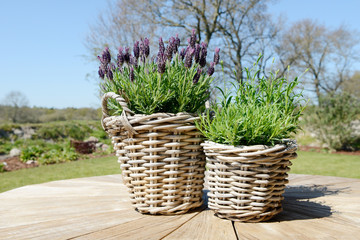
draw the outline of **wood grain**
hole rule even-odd
[[[114,175],[65,180],[26,186],[6,192],[0,194],[0,239],[219,239],[223,240],[230,239],[360,239],[360,180],[344,178],[290,174],[288,187],[286,189],[283,205],[284,211],[269,221],[258,223],[247,223],[233,222],[215,217],[212,211],[204,207],[183,215],[173,216],[156,216],[140,214],[133,209],[126,188],[122,183],[120,175]]]

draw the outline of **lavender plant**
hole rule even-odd
[[[270,78],[259,77],[259,70],[256,63],[252,69],[245,68],[247,79],[242,85],[235,86],[235,94],[226,93],[220,89],[223,95],[222,99],[219,103],[212,106],[213,116],[210,112],[200,117],[200,121],[197,122],[197,126],[207,139],[217,143],[235,145],[248,145],[261,144],[272,145],[281,142],[284,138],[288,138],[299,129],[299,118],[304,109],[302,93],[296,93],[295,88],[298,84],[298,77],[291,81],[283,77],[279,78],[275,73],[270,72]],[[208,71],[211,71],[211,65]]]
[[[98,58],[100,62],[99,71],[99,77],[105,80],[101,84],[101,89],[103,93],[108,92],[114,92],[119,94],[125,98],[128,103],[130,109],[139,114],[150,114],[158,112],[163,112],[174,113],[183,112],[194,113],[203,112],[205,108],[205,103],[210,94],[210,85],[213,79],[212,76],[215,70],[215,66],[219,63],[219,53],[220,49],[216,48],[213,61],[206,68],[207,47],[206,43],[197,44],[196,34],[194,29],[188,41],[189,45],[185,48],[180,49],[180,40],[178,35],[169,39],[166,47],[161,37],[159,40],[159,48],[156,56],[150,57],[150,41],[146,38],[135,42],[133,48],[133,54],[131,54],[129,48],[120,47],[117,55],[116,64],[112,63],[110,51],[107,47]],[[122,110],[120,105],[113,101],[110,101],[109,108],[115,114],[120,114]]]

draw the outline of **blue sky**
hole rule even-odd
[[[10,91],[20,91],[26,95],[29,100],[30,106],[53,107],[57,108],[74,107],[100,107],[100,101],[96,94],[98,86],[95,80],[87,78],[87,74],[96,72],[97,63],[89,62],[83,57],[88,53],[83,43],[89,30],[89,24],[94,23],[98,14],[106,9],[108,3],[104,0],[0,0],[0,73],[0,104]],[[360,1],[354,0],[280,0],[268,9],[274,15],[282,15],[287,17],[289,23],[306,18],[312,18],[329,27],[335,28],[342,24],[360,32]]]

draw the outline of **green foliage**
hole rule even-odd
[[[7,154],[11,151],[10,150],[15,146],[10,142],[5,140],[6,139],[1,139],[0,137],[0,155]]]
[[[5,166],[3,162],[0,162],[0,173],[5,171],[4,167],[5,169]]]
[[[36,140],[38,141],[29,141],[23,145],[22,152],[19,158],[24,162],[31,160],[35,160],[39,162],[39,164],[52,164],[57,163],[77,160],[79,156],[75,151],[75,149],[71,147],[69,141],[60,142],[56,143],[49,143],[42,141]]]
[[[280,142],[282,139],[287,138],[298,130],[299,126],[299,118],[304,108],[301,105],[302,97],[302,93],[296,93],[295,88],[298,84],[298,78],[290,82],[285,77],[277,78],[276,74],[270,73],[270,78],[259,77],[259,72],[255,63],[252,69],[245,68],[247,79],[242,85],[235,86],[236,90],[235,96],[224,92],[219,88],[223,95],[222,101],[212,107],[214,112],[214,117],[211,116],[210,112],[200,118],[197,126],[207,139],[219,143],[234,145],[273,144]]]
[[[312,130],[318,133],[317,136],[319,140],[333,150],[354,150],[360,148],[360,134],[356,134],[352,125],[354,120],[359,119],[360,109],[360,100],[347,93],[339,93],[320,97],[320,105],[312,107],[306,119],[307,125],[311,127]]]
[[[15,128],[20,128],[20,125],[19,124],[11,123],[4,123],[6,124],[1,124],[0,127],[0,131],[2,131],[6,132],[10,131]]]
[[[29,160],[37,160],[37,159],[44,151],[44,149],[39,146],[35,145],[34,146],[30,146],[23,149],[21,153],[20,158],[23,162],[25,162]]]
[[[69,137],[78,140],[82,140],[86,137],[88,136],[91,131],[90,127],[86,124],[82,124],[78,122],[54,122],[50,124],[46,124],[39,126],[34,137],[36,139],[51,139],[55,140]]]
[[[31,107],[23,107],[17,108],[12,106],[8,106],[0,105],[0,123],[8,123],[10,128],[13,120],[11,116],[16,110],[19,114],[16,121],[19,123],[45,123],[55,121],[85,120],[96,120],[100,119],[101,115],[101,111],[99,109],[85,108],[68,108],[62,109]],[[3,127],[4,126],[0,126],[0,132]]]
[[[122,71],[116,70],[113,81],[107,81],[103,84],[104,92],[113,92],[118,93],[124,97],[127,101],[130,109],[139,114],[150,114],[158,112],[167,112],[172,113],[185,112],[194,113],[203,111],[205,108],[205,101],[210,97],[210,85],[213,78],[204,73],[200,77],[198,82],[194,84],[193,79],[199,66],[198,64],[193,64],[191,68],[186,68],[183,62],[178,60],[178,55],[175,55],[172,62],[167,61],[166,66],[166,71],[162,74],[158,73],[156,63],[152,62],[147,62],[134,68],[134,82],[130,81],[130,66],[123,67]],[[122,112],[121,106],[112,101],[109,107],[116,115]]]

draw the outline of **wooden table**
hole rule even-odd
[[[305,175],[289,175],[290,182],[286,190],[285,199],[283,203],[284,211],[269,222],[257,223],[245,223],[233,222],[215,217],[212,211],[205,208],[200,209],[187,214],[175,216],[159,216],[143,215],[135,211],[129,202],[126,189],[121,183],[120,175],[103,176],[58,181],[35,185],[26,186],[6,192],[0,194],[0,239],[130,239],[269,239],[360,239],[360,180],[343,178]]]

